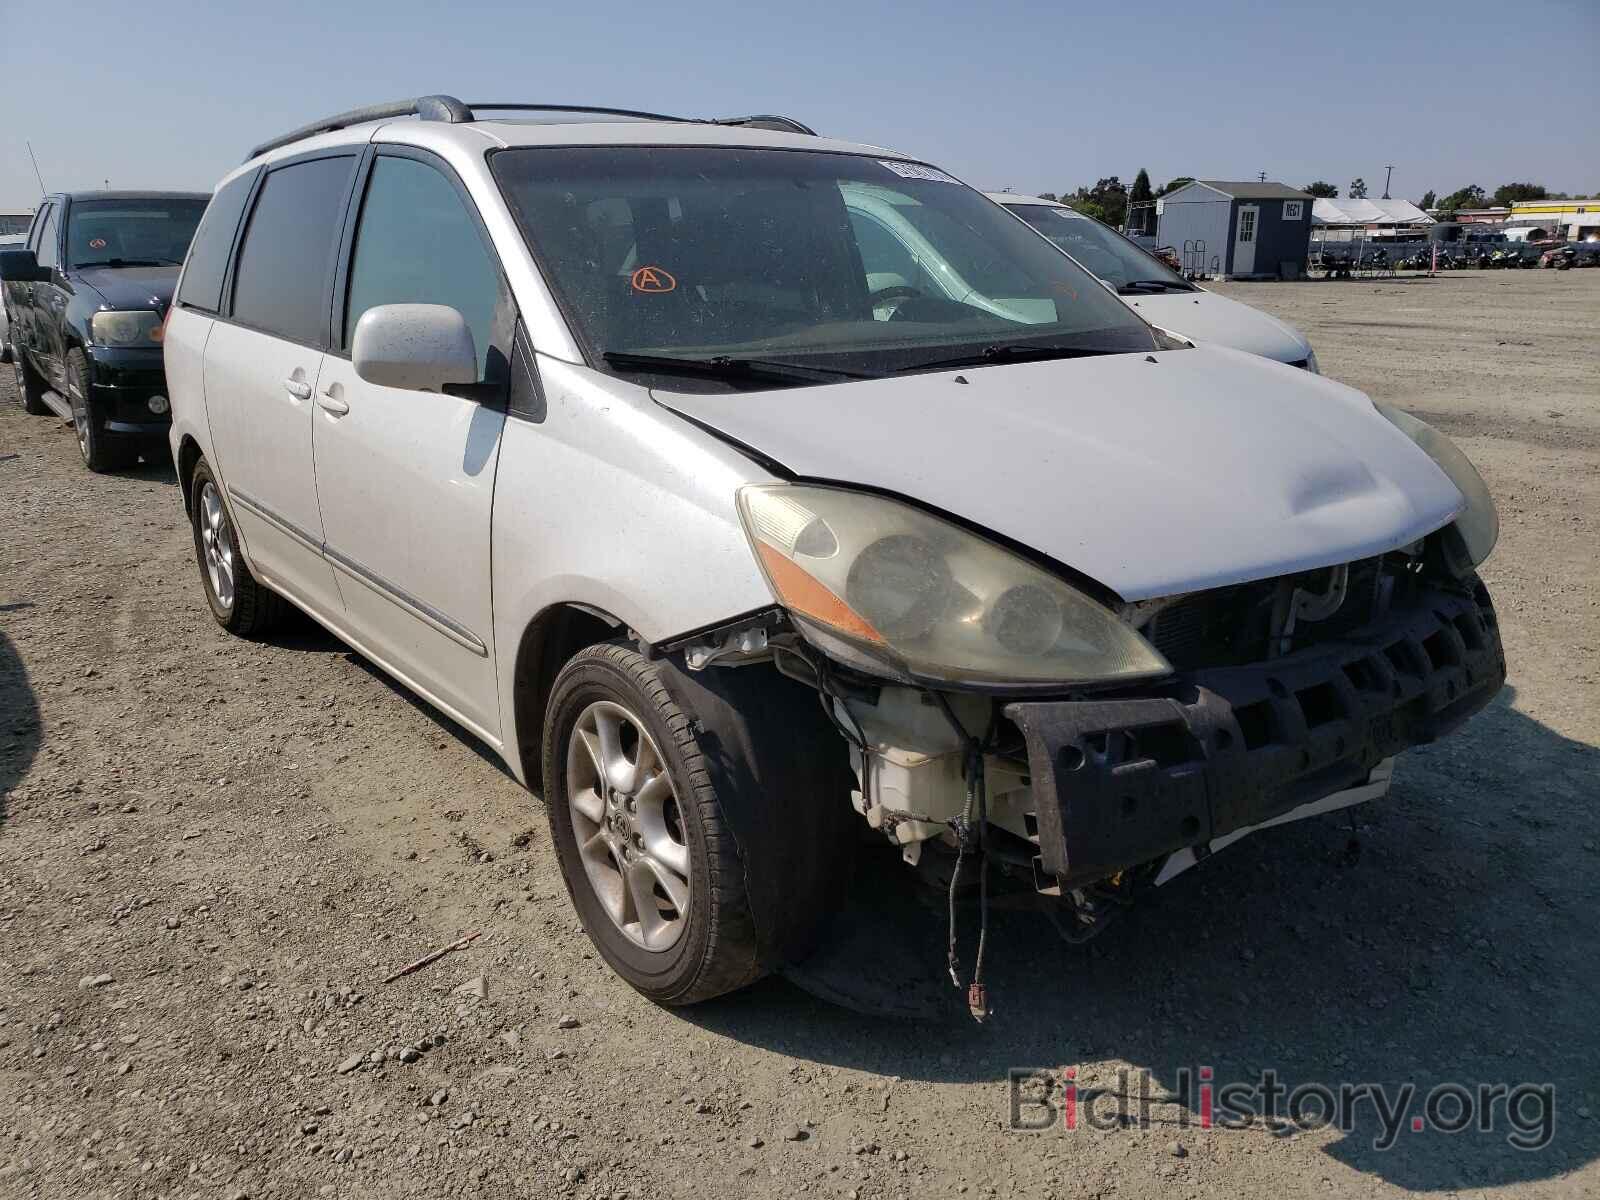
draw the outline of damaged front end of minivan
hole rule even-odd
[[[1358,560],[1132,603],[909,503],[847,488],[800,484],[750,485],[739,494],[741,520],[780,607],[675,645],[689,671],[766,665],[811,687],[849,751],[854,809],[920,876],[950,893],[949,972],[977,1020],[988,1014],[982,959],[991,885],[1008,901],[1031,896],[1069,941],[1085,941],[1149,891],[1248,833],[1383,796],[1395,754],[1447,734],[1491,701],[1507,673],[1493,603],[1475,570],[1495,544],[1498,520],[1481,479],[1459,451],[1421,422],[1386,408],[1381,412],[1430,454],[1461,491],[1464,503],[1453,522],[1405,544]],[[969,889],[978,893],[980,932],[970,975],[958,957],[957,903]]]

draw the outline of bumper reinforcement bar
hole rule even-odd
[[[1010,703],[1004,711],[1026,737],[1039,845],[1034,874],[1041,885],[1076,886],[1246,828],[1267,824],[1300,806],[1363,782],[1385,758],[1450,732],[1490,702],[1505,680],[1505,664],[1495,615],[1486,590],[1474,580],[1470,592],[1429,589],[1403,609],[1332,641],[1264,663],[1186,672],[1162,688],[1163,694],[1134,698]]]

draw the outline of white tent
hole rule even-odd
[[[1409,201],[1390,199],[1333,199],[1319,198],[1314,202],[1312,219],[1315,226],[1412,226],[1433,224],[1435,220]]]

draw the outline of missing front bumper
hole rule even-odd
[[[1401,750],[1437,739],[1486,706],[1505,681],[1505,664],[1492,603],[1481,583],[1467,591],[1427,590],[1403,610],[1331,642],[1269,662],[1185,673],[1158,695],[1135,698],[1009,704],[1004,710],[1026,739],[1038,835],[1035,880],[1043,890],[1072,887],[1293,816],[1294,810],[1371,782],[1375,768]]]

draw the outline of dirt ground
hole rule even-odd
[[[951,991],[949,1020],[919,1025],[834,1008],[781,979],[687,1012],[653,1008],[608,973],[580,931],[558,876],[541,806],[466,737],[308,622],[263,644],[231,640],[210,619],[170,469],[89,475],[65,425],[22,414],[8,375],[0,393],[0,1197],[449,1197],[1384,1196],[1400,1192],[1573,1197],[1600,1193],[1600,830],[1600,270],[1219,287],[1304,328],[1328,373],[1439,424],[1478,462],[1501,506],[1503,538],[1485,573],[1501,613],[1511,683],[1496,703],[1450,739],[1402,758],[1391,798],[1348,819],[1337,815],[1252,837],[1177,881],[1086,949],[1064,946],[1035,914],[1000,917],[990,943],[993,1022],[974,1028]],[[1205,1066],[1218,1086],[1272,1070],[1285,1085],[1413,1084],[1417,1099],[1441,1083],[1553,1086],[1552,1133],[1543,1149],[1517,1150],[1503,1108],[1485,1131],[1402,1130],[1387,1150],[1370,1106],[1348,1131],[1257,1118],[1241,1129],[1199,1128],[1199,1093],[1173,1094]],[[1092,1088],[1152,1095],[1146,1118],[1116,1128],[1009,1132],[1008,1068],[1075,1066],[1084,1115]],[[387,987],[389,971],[474,929],[473,946]]]

